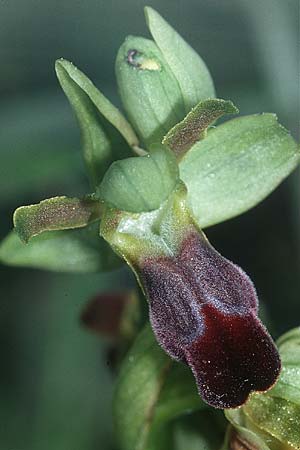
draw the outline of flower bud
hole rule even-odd
[[[200,57],[166,21],[155,11],[147,6],[145,12],[147,24],[154,41],[140,37],[129,36],[119,50],[116,61],[116,73],[119,90],[124,108],[137,133],[147,148],[152,143],[160,142],[169,129],[182,120],[191,109],[202,100],[215,96],[214,86],[208,70]]]
[[[212,247],[203,233],[199,230],[186,206],[186,188],[180,183],[178,188],[158,210],[141,214],[132,214],[111,209],[107,209],[102,220],[101,233],[117,252],[122,255],[131,266],[136,274],[148,301],[150,318],[153,330],[160,345],[174,359],[188,364],[193,371],[200,395],[209,404],[218,408],[232,408],[242,405],[252,391],[266,391],[276,382],[280,369],[280,360],[275,346],[268,333],[257,317],[258,301],[254,286],[249,278],[240,268],[223,257]]]

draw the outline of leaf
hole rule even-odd
[[[270,393],[270,395],[284,399],[284,400],[292,402],[298,405],[300,409],[300,360],[298,359],[298,364],[292,364],[290,365],[284,364],[279,380]],[[298,357],[299,359],[299,349],[298,351]]]
[[[83,141],[83,150],[84,156],[93,184],[96,185],[101,181],[103,175],[111,163],[116,159],[129,156],[131,153],[129,146],[137,146],[138,142],[137,138],[131,126],[116,107],[107,99],[82,72],[70,62],[62,59],[56,61],[55,69],[60,83],[72,106],[79,122],[81,128]]]
[[[298,405],[299,410],[300,412],[300,346],[299,335],[298,338],[298,342],[291,342],[287,341],[285,344],[280,346],[280,352],[283,368],[280,377],[278,381],[269,394],[275,397],[279,397],[283,399]],[[298,335],[300,334],[298,331]]]
[[[178,181],[178,168],[175,157],[168,149],[164,148],[160,145],[156,145],[151,148],[151,153],[145,156],[128,158],[120,161],[115,161],[108,170],[103,179],[103,180],[96,193],[96,198],[100,199],[117,209],[134,212],[150,211],[159,208],[160,204],[167,198],[174,189]]]
[[[217,412],[210,409],[204,411],[200,411],[192,415],[188,415],[179,419],[177,419],[173,425],[173,434],[174,444],[171,450],[215,450],[221,447],[223,434],[221,428],[218,423],[215,416]]]
[[[121,450],[145,450],[162,448],[157,446],[153,448],[153,443],[161,436],[162,426],[178,415],[203,408],[204,404],[198,396],[193,377],[188,369],[171,360],[158,345],[151,330],[150,325],[147,325],[137,338],[134,345],[124,361],[120,373],[115,393],[114,406],[114,414],[116,430]]]
[[[290,345],[299,345],[300,343],[300,327],[297,327],[283,334],[277,341],[278,346],[285,352],[285,347],[290,348]]]
[[[236,447],[228,445],[230,440],[233,439],[235,443],[237,441],[241,448],[246,450],[247,448],[255,450],[273,450],[273,448],[269,447],[261,435],[256,433],[255,431],[247,428],[245,422],[244,415],[241,409],[229,409],[225,411],[225,416],[233,426],[237,433],[233,433],[233,429],[229,428],[227,436],[225,445],[223,449],[225,450],[233,448],[239,448],[237,445]],[[272,443],[272,439],[270,436],[267,442]]]
[[[277,397],[297,405],[300,414],[300,327],[293,329],[279,338],[277,342],[279,348],[282,364],[282,371],[278,381],[272,389],[268,392],[268,396]]]
[[[111,270],[121,265],[121,261],[112,251],[103,239],[98,236],[99,223],[94,223],[82,229],[46,232],[42,234],[32,238],[28,244],[22,243],[16,233],[12,232],[1,242],[0,249],[0,261],[4,264],[15,266],[33,267],[60,272],[95,272]]]
[[[181,122],[177,124],[167,133],[162,142],[175,152],[175,153],[179,158],[194,145],[198,141],[203,137],[205,137],[208,126],[224,114],[234,114],[239,112],[238,110],[231,101],[227,101],[220,99],[209,99],[198,103],[187,115]]]
[[[208,98],[215,97],[214,85],[209,72],[205,64],[201,58],[169,24],[151,7],[145,7],[146,22],[155,42],[162,53],[171,70],[178,82],[182,95],[185,108],[185,113],[187,113],[200,101]]]
[[[162,54],[153,41],[140,37],[129,36],[121,46],[117,55],[116,62],[116,73],[119,90],[124,108],[131,122],[144,143],[148,147],[153,143],[160,142],[169,129],[178,122],[183,119],[185,112],[181,93],[176,79],[172,73]]]
[[[265,394],[259,395],[253,395],[248,403],[243,408],[245,415],[250,418],[252,422],[284,444],[288,444],[297,449],[300,449],[300,429],[299,425],[300,421],[300,328],[298,327],[285,334],[278,340],[279,350],[282,362],[282,372],[277,383],[270,391]]]
[[[287,131],[278,123],[275,115],[271,114],[247,116],[231,120],[209,131],[206,138],[196,143],[182,159],[180,163],[180,175],[187,186],[189,194],[189,202],[199,226],[203,228],[220,222],[241,214],[257,204],[275,189],[285,177],[289,175],[299,163],[299,150],[296,143]]]
[[[100,217],[100,209],[101,205],[97,202],[89,199],[79,199],[62,196],[44,200],[37,204],[19,207],[15,212],[13,218],[15,229],[21,240],[26,243],[34,236],[46,231],[57,230],[80,228],[85,226],[90,222],[94,221]]]
[[[255,395],[243,408],[244,414],[250,418],[259,428],[268,433],[284,444],[287,444],[296,449],[300,449],[300,410],[299,406],[280,398],[263,395]]]

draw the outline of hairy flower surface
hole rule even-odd
[[[186,190],[182,184],[159,210],[143,214],[132,214],[110,209],[103,221],[102,234],[133,268],[148,300],[151,324],[159,344],[173,358],[188,364],[191,368],[195,377],[200,395],[209,404],[218,408],[232,408],[243,405],[252,391],[266,391],[274,384],[278,377],[281,365],[277,350],[268,332],[257,317],[258,301],[256,292],[252,282],[243,270],[220,255],[211,245],[201,230],[197,227],[189,210],[186,205]]]
[[[268,333],[257,317],[257,297],[254,286],[248,276],[238,267],[223,257],[196,230],[184,238],[179,254],[176,258],[149,258],[144,261],[141,268],[141,278],[149,300],[150,318],[154,331],[160,344],[171,357],[188,363],[194,373],[200,394],[205,401],[215,407],[222,408],[231,408],[239,406],[246,401],[251,391],[266,391],[276,382],[280,369],[280,362],[277,350]]]

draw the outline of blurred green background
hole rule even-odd
[[[0,175],[1,239],[12,226],[11,216],[16,207],[56,195],[78,195],[89,191],[80,152],[80,137],[76,121],[55,77],[54,62],[60,56],[72,61],[91,78],[112,101],[119,105],[114,74],[114,59],[118,49],[127,34],[148,36],[143,15],[144,2],[139,0],[86,0],[0,0]],[[31,269],[1,267],[0,339],[1,351],[0,392],[0,449],[8,450],[114,450],[111,416],[111,399],[114,379],[107,364],[108,342],[91,335],[79,325],[79,314],[88,298],[100,292],[132,285],[134,281],[128,270],[122,269],[112,274],[92,275],[55,274]],[[277,113],[280,121],[299,139],[299,75],[297,66],[299,34],[299,5],[297,0],[162,0],[145,3],[157,9],[203,57],[211,71],[219,97],[233,100],[243,114],[266,111]],[[243,267],[254,281],[271,323],[274,337],[299,323],[300,302],[300,175],[299,169],[264,202],[246,214],[207,230],[208,237],[219,251]]]

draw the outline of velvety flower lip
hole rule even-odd
[[[105,292],[94,296],[87,304],[82,312],[80,317],[82,324],[91,330],[101,335],[112,337],[118,337],[119,332],[121,317],[129,297],[128,293],[121,292],[107,293]]]
[[[167,353],[175,359],[187,363],[193,371],[200,394],[207,403],[217,408],[232,408],[240,406],[245,402],[252,391],[266,391],[276,382],[281,368],[280,359],[276,348],[268,332],[257,317],[258,302],[255,289],[249,277],[237,266],[220,255],[198,231],[190,231],[185,239],[176,257],[145,258],[140,268],[141,279],[149,300],[150,318],[157,340]]]

